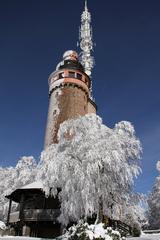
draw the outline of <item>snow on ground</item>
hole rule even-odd
[[[48,240],[44,238],[43,239],[41,238],[25,237],[13,236],[12,236],[3,236],[5,237],[0,237],[0,240]]]
[[[128,240],[160,240],[160,234],[145,234],[140,237],[128,238],[126,239]],[[25,237],[13,236],[15,237],[11,236],[3,236],[5,237],[0,237],[0,240],[46,240],[48,239],[41,238]]]
[[[128,238],[128,240],[160,240],[160,233],[156,234],[142,234],[141,237]]]

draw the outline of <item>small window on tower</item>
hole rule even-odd
[[[77,79],[82,80],[82,75],[78,73],[77,74]]]
[[[75,78],[75,72],[73,72],[69,71],[69,77],[74,78]]]
[[[86,77],[85,79],[85,83],[88,83],[88,81]]]
[[[57,111],[55,109],[53,112],[53,115],[56,115]]]
[[[64,78],[64,72],[60,72],[62,73],[59,73],[59,79]]]

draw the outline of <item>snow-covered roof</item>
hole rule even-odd
[[[43,189],[43,185],[42,182],[38,181],[36,181],[32,183],[24,186],[19,189]]]
[[[8,199],[11,199],[16,202],[19,203],[21,198],[22,191],[26,192],[24,193],[27,194],[27,192],[32,192],[32,190],[35,191],[43,191],[43,186],[42,182],[38,181],[36,181],[30,184],[22,186],[24,187],[18,188],[11,193],[10,195],[6,196]]]

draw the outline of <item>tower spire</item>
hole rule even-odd
[[[94,66],[94,59],[91,53],[92,53],[93,49],[92,29],[91,22],[91,15],[89,11],[88,10],[87,4],[87,0],[85,0],[85,7],[83,12],[82,13],[81,18],[81,22],[79,38],[79,44],[82,51],[81,50],[80,56],[80,60],[84,68],[87,75],[91,76],[91,73]]]
[[[87,4],[87,0],[85,0],[85,10],[88,10]]]

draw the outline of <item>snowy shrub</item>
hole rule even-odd
[[[108,235],[112,238],[110,239],[117,240],[121,239],[121,233],[120,235],[119,231],[114,230],[110,227],[107,227],[107,233],[106,231],[107,235]],[[124,236],[123,239],[125,239]]]
[[[96,214],[100,222],[101,220],[102,214],[116,219],[122,217],[123,209],[127,209],[130,199],[131,190],[134,182],[134,178],[137,177],[141,170],[139,166],[139,161],[141,150],[141,146],[139,141],[135,136],[135,132],[131,123],[123,121],[115,125],[115,126],[112,130],[103,124],[101,118],[94,114],[90,114],[80,118],[67,121],[61,124],[58,135],[59,139],[58,144],[54,144],[41,153],[41,162],[39,166],[39,172],[38,177],[43,182],[45,191],[47,195],[51,192],[55,197],[57,194],[57,189],[61,189],[58,195],[61,202],[61,215],[59,219],[65,226],[71,221],[77,221],[83,218],[90,217],[94,214]]]
[[[76,226],[72,226],[65,235],[60,238],[63,240],[101,240],[118,240],[122,239],[119,232],[117,231],[112,230],[112,228],[109,228],[105,229],[103,224],[102,223],[95,225],[88,225],[88,223],[84,223],[83,221],[79,221],[79,222]]]

